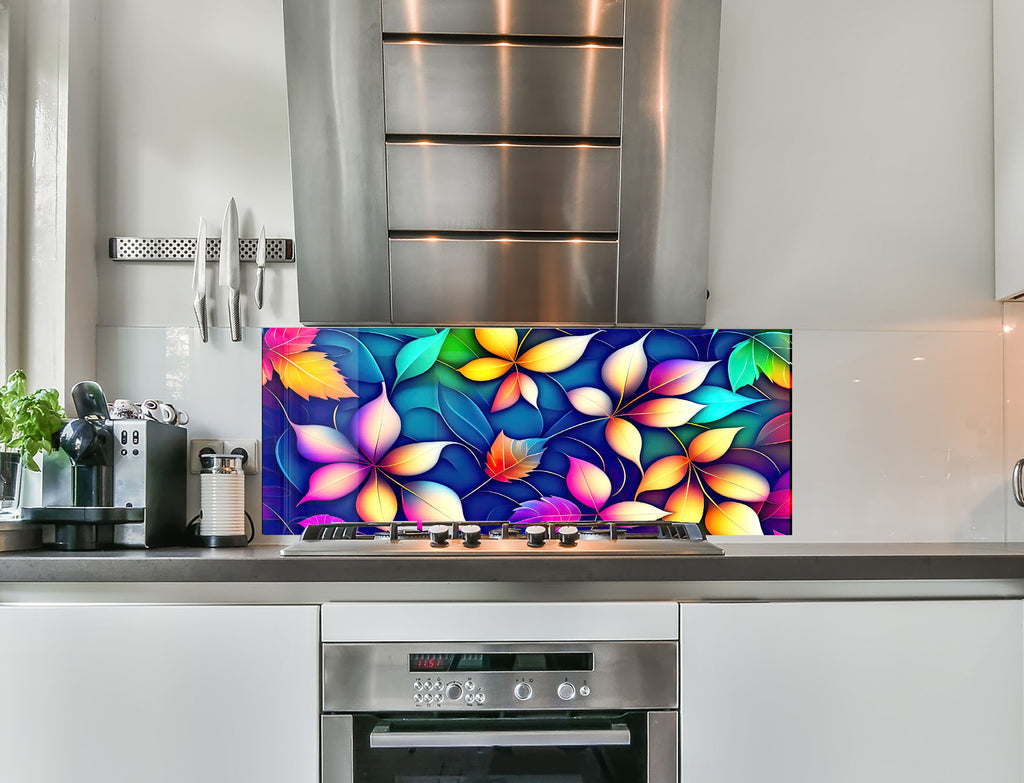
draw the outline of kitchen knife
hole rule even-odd
[[[263,303],[265,266],[266,260],[266,237],[265,226],[261,226],[260,234],[258,239],[255,259],[256,267],[256,279],[254,295],[254,301],[257,309],[262,309]]]
[[[207,226],[205,218],[201,217],[198,230],[197,243],[194,265],[192,287],[195,293],[193,304],[200,335],[203,342],[208,342],[208,326],[206,302],[206,264]]]
[[[232,197],[228,202],[223,223],[219,263],[219,285],[229,288],[229,322],[232,341],[241,341],[239,302],[240,290],[238,219],[236,201]]]

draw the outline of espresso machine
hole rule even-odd
[[[77,418],[69,420],[59,434],[59,448],[42,460],[42,506],[22,509],[23,520],[43,524],[43,542],[64,550],[89,550],[116,547],[155,547],[183,544],[186,521],[187,431],[179,426],[148,419],[111,419],[102,389],[93,381],[82,381],[71,390]]]

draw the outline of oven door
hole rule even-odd
[[[459,717],[413,715],[323,715],[322,720],[322,770],[324,783],[678,783],[678,716],[675,711],[622,713],[529,714]]]

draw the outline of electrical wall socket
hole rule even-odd
[[[258,474],[260,471],[260,459],[259,440],[255,439],[225,438],[223,442],[224,453],[228,454],[237,453],[242,453],[244,458],[243,465],[243,472],[246,474]]]
[[[224,453],[225,443],[223,440],[213,439],[197,439],[190,440],[189,449],[189,471],[193,474],[199,474],[201,470],[200,454],[209,449],[209,453]]]

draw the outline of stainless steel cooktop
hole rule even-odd
[[[722,549],[707,541],[698,525],[689,523],[657,523],[645,525],[618,525],[613,523],[537,524],[524,525],[508,523],[463,522],[420,526],[407,523],[394,523],[386,527],[375,527],[354,523],[312,525],[306,528],[300,541],[281,549],[281,556],[442,556],[453,557],[526,555],[556,557],[587,556],[618,556],[723,555]]]

